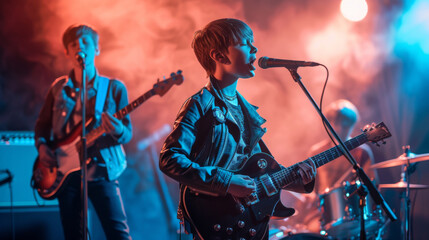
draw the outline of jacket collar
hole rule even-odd
[[[266,131],[266,129],[260,126],[266,122],[266,120],[260,116],[257,112],[258,107],[250,104],[237,90],[238,98],[239,102],[243,108],[243,114],[249,116],[249,123],[250,131],[252,134],[250,141],[250,145],[253,146],[254,142],[259,140]],[[219,89],[217,82],[218,80],[211,76],[210,81],[206,84],[205,88],[215,97],[215,101],[222,105],[227,113],[228,109],[226,104],[222,93]],[[226,114],[227,119],[235,123],[236,124],[234,120],[230,116],[230,114]]]
[[[65,85],[72,88],[80,88],[81,86],[76,83],[74,69],[72,69],[69,74],[66,82]],[[93,88],[97,91],[98,88],[99,76],[97,68],[95,71],[95,77],[88,82],[86,83],[88,84],[87,88]]]
[[[246,112],[250,117],[250,118],[254,123],[256,125],[261,126],[264,122],[265,124],[266,120],[260,116],[257,112],[258,107],[251,104],[237,91],[238,95],[238,99],[240,103],[243,107]],[[217,83],[218,80],[211,76],[210,77],[210,81],[206,84],[205,88],[210,92],[211,92],[214,97],[226,108],[227,108],[222,92],[219,89],[219,87]]]

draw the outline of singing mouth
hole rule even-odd
[[[253,59],[253,57],[249,62],[249,64],[252,70],[255,70],[256,69],[254,65],[254,63],[256,60],[256,58]]]

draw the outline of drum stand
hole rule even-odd
[[[366,204],[366,197],[368,193],[368,192],[365,186],[363,184],[358,188],[357,193],[360,197],[359,200],[359,205],[361,218],[360,221],[361,226],[360,235],[360,240],[366,240],[365,220],[364,215],[364,211]]]
[[[411,216],[410,212],[411,208],[410,201],[410,184],[409,182],[410,172],[412,172],[412,167],[410,167],[410,158],[409,158],[411,154],[410,150],[410,146],[405,146],[403,147],[405,155],[407,158],[407,163],[403,167],[401,175],[401,181],[405,183],[406,183],[406,187],[404,201],[405,209],[403,225],[402,228],[404,236],[405,234],[405,239],[407,240],[411,239],[410,230],[410,224]]]

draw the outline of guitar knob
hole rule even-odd
[[[245,226],[245,222],[243,221],[239,221],[237,224],[239,228],[243,228]]]
[[[257,162],[257,166],[261,169],[265,169],[267,166],[267,161],[263,158],[259,159]]]
[[[252,228],[249,230],[250,237],[251,236],[255,236],[256,234],[256,230]]]
[[[233,229],[231,228],[227,228],[226,231],[227,234],[230,235],[233,233]]]
[[[215,224],[213,227],[216,232],[220,231],[221,229],[221,225],[219,224]]]

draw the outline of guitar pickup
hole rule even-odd
[[[265,174],[260,177],[260,181],[262,184],[266,193],[268,197],[275,195],[278,191],[273,182],[271,178],[268,174]]]

